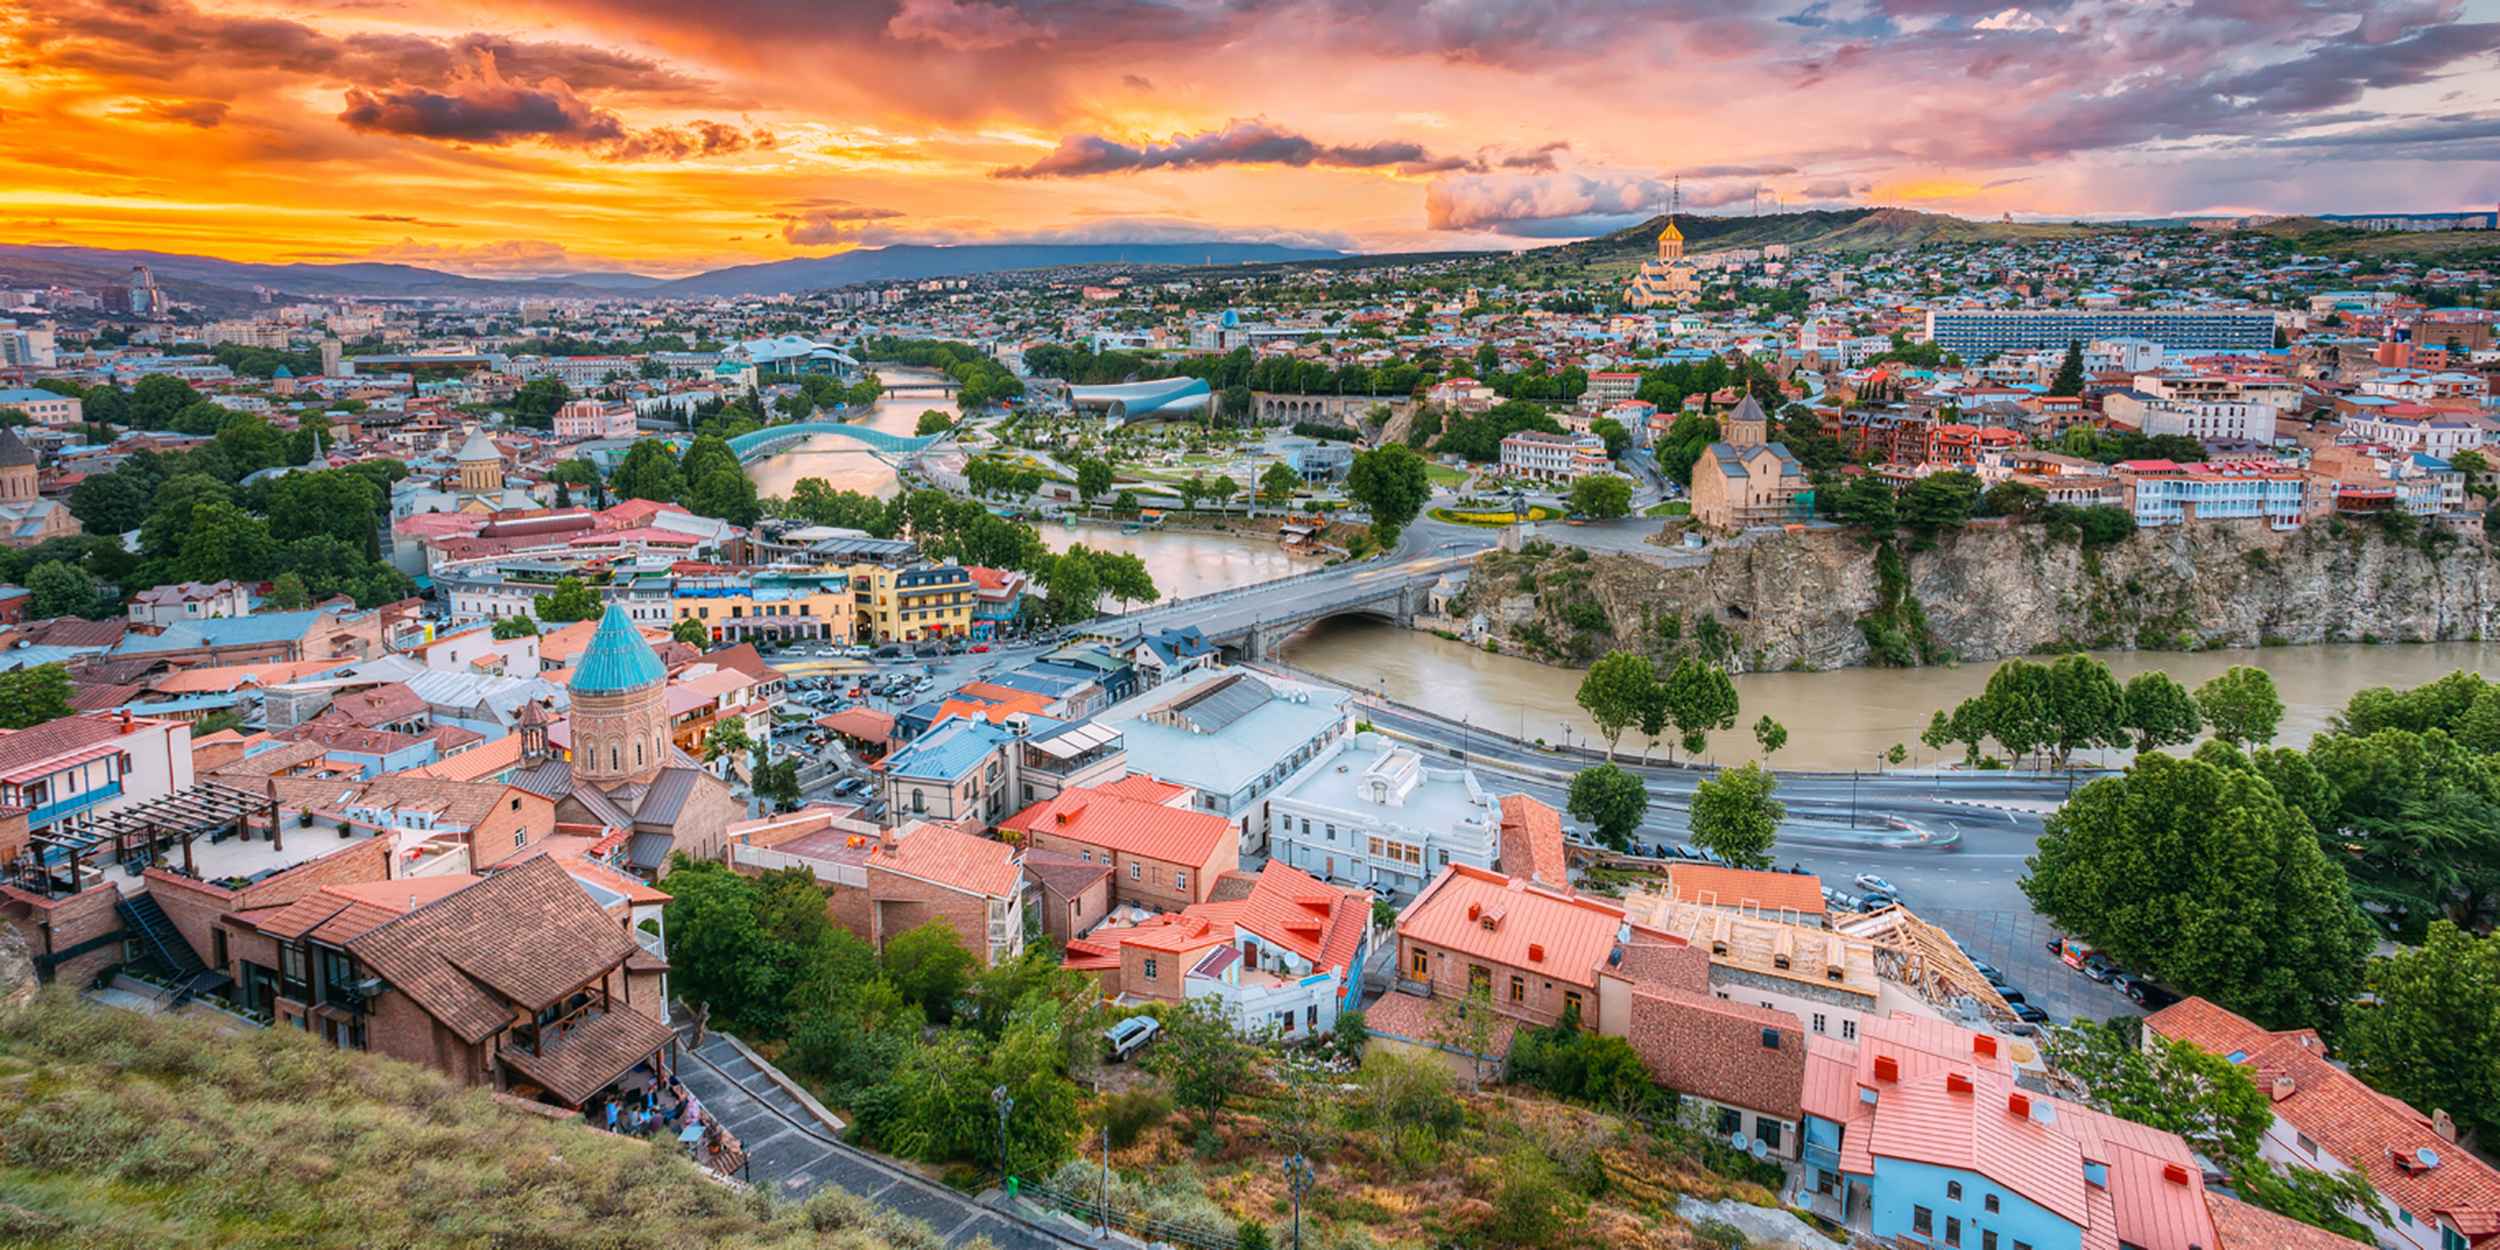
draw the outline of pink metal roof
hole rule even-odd
[[[1399,917],[1398,932],[1403,938],[1507,966],[1548,969],[1554,978],[1582,986],[1594,986],[1596,970],[1604,964],[1626,919],[1621,909],[1603,902],[1561,895],[1520,878],[1509,878],[1463,865],[1452,865]]]

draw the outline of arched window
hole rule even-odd
[[[636,747],[636,753],[637,767],[643,766],[645,761],[643,744],[637,740]]]
[[[611,755],[611,770],[616,771],[621,769],[621,764],[619,756],[619,748],[612,744],[610,753]]]
[[[925,801],[923,791],[915,788],[912,792],[912,810],[916,813],[925,811]]]

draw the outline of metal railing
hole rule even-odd
[[[1068,1214],[1144,1238],[1199,1250],[1238,1250],[1238,1242],[1234,1237],[1146,1216],[1108,1205],[1098,1196],[1084,1197],[1068,1194],[1039,1185],[1028,1184],[1021,1187],[1022,1194],[1047,1203]]]

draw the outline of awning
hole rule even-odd
[[[50,776],[73,766],[120,754],[122,749],[118,742],[106,742],[71,754],[42,761],[15,772],[0,777],[0,784],[23,785]]]
[[[565,1105],[578,1107],[676,1039],[674,1031],[635,1010],[613,1010],[591,1018],[548,1044],[543,1055],[515,1046],[500,1052],[505,1063]]]

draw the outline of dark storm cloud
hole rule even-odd
[[[1415,142],[1391,141],[1351,145],[1326,144],[1260,120],[1236,119],[1220,130],[1174,136],[1166,143],[1126,144],[1095,135],[1064,136],[1052,153],[1029,165],[991,170],[990,177],[1005,179],[1073,178],[1163,169],[1190,170],[1241,165],[1325,166],[1347,168],[1385,168],[1429,161],[1426,151]]]

